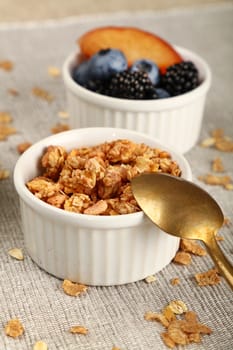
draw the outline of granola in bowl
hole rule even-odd
[[[143,143],[136,143],[127,139],[120,139],[89,147],[79,148],[75,148],[68,152],[64,147],[52,145],[48,146],[41,158],[42,174],[27,182],[27,187],[37,198],[41,199],[47,203],[67,211],[91,215],[113,215],[134,213],[140,211],[140,209],[133,195],[131,188],[130,181],[133,177],[145,172],[164,172],[176,176],[181,176],[181,170],[177,162],[173,160],[169,152],[157,148],[153,148]]]

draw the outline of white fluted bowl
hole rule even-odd
[[[72,77],[72,71],[77,63],[77,52],[69,56],[66,60],[63,66],[63,77],[66,90],[68,109],[70,116],[70,123],[72,128],[97,127],[113,127],[130,129],[145,133],[160,140],[161,142],[169,145],[182,153],[189,151],[197,142],[201,128],[206,97],[211,81],[211,73],[207,63],[200,57],[196,54],[186,49],[179,47],[175,47],[184,60],[189,60],[196,64],[199,74],[201,83],[198,87],[191,91],[182,95],[170,98],[155,100],[131,100],[115,98],[102,95],[95,93],[84,88],[75,82]]]
[[[172,260],[179,246],[179,239],[161,231],[141,212],[131,214],[114,216],[98,216],[72,213],[52,206],[35,197],[28,189],[25,184],[39,174],[38,165],[44,150],[50,145],[60,145],[65,147],[68,151],[74,148],[91,146],[118,139],[128,139],[138,143],[142,143],[168,151],[177,162],[182,170],[182,177],[191,181],[191,171],[189,165],[183,156],[173,151],[153,138],[135,131],[111,128],[84,128],[65,132],[48,137],[31,146],[18,160],[14,172],[14,183],[20,199],[21,217],[26,249],[33,260],[43,269],[55,276],[90,285],[115,285],[128,283],[142,279],[161,270]]]

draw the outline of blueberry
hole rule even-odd
[[[79,84],[83,86],[86,86],[91,77],[90,76],[89,61],[84,61],[76,67],[74,68],[73,73],[73,79]]]
[[[91,78],[94,79],[99,79],[104,80],[109,78],[113,75],[122,71],[126,70],[127,66],[127,61],[124,55],[120,50],[114,49],[104,49],[102,50],[101,50],[93,56],[92,57],[89,62],[90,74]]]
[[[150,79],[153,85],[157,85],[159,82],[160,78],[159,69],[157,65],[152,61],[147,59],[139,59],[141,60],[136,60],[131,67],[131,71],[142,71],[148,74],[148,76]]]
[[[171,96],[169,92],[162,88],[155,88],[155,91],[159,99],[167,98]]]

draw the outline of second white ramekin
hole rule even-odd
[[[211,81],[211,72],[206,62],[196,54],[186,49],[179,47],[175,47],[184,59],[194,62],[198,69],[201,83],[196,89],[182,95],[170,98],[155,100],[129,100],[109,97],[95,93],[84,88],[75,82],[72,77],[72,71],[77,62],[77,52],[69,56],[66,60],[63,67],[63,77],[67,95],[68,110],[70,115],[70,123],[72,128],[95,127],[114,127],[134,130],[145,133],[158,139],[164,144],[167,144],[182,153],[189,151],[197,142],[201,128],[206,97]]]

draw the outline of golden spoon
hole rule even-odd
[[[194,239],[202,240],[205,244],[210,255],[221,273],[226,279],[233,289],[233,268],[220,249],[215,238],[217,231],[223,224],[224,217],[221,209],[214,199],[205,191],[191,182],[184,179],[161,173],[146,173],[133,178],[131,182],[133,194],[139,205],[143,211],[159,228],[168,233],[181,238]]]

